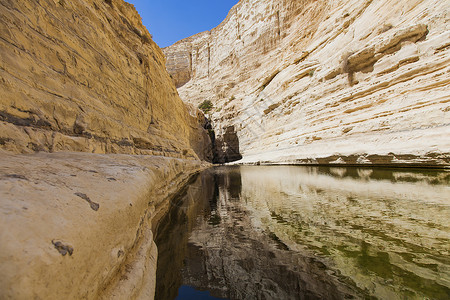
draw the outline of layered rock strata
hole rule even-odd
[[[448,87],[450,80],[450,34],[449,21],[450,4],[445,1],[432,0],[398,1],[311,1],[271,1],[241,0],[218,27],[183,40],[165,49],[168,70],[172,75],[182,99],[197,104],[206,99],[214,102],[215,110],[211,115],[217,137],[224,135],[228,126],[235,126],[244,162],[286,162],[320,164],[372,164],[434,166],[450,165],[450,93]]]
[[[0,148],[21,153],[40,151],[76,151],[100,153],[119,153],[161,155],[177,157],[209,159],[209,138],[207,132],[201,128],[195,112],[190,114],[187,108],[183,105],[171,80],[164,67],[165,58],[158,46],[154,43],[133,6],[121,0],[111,0],[67,1],[63,0],[25,1],[0,1],[0,22],[1,26],[0,51]]]
[[[152,299],[154,294],[157,250],[152,237],[152,223],[157,222],[168,209],[171,195],[183,185],[192,173],[207,166],[198,161],[148,156],[110,155],[79,153],[42,153],[30,155],[16,155],[1,153],[0,158],[0,298],[5,299]]]
[[[202,160],[212,159],[210,137],[204,128],[205,118],[197,109],[182,102],[164,66],[164,56],[143,25],[133,6],[121,0],[66,0],[14,1],[5,0],[0,2],[0,299],[152,299],[154,294],[157,250],[153,240],[152,229],[167,210],[171,196],[184,184],[191,174],[208,166]]]

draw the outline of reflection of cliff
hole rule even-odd
[[[178,288],[182,282],[181,270],[187,250],[188,235],[192,230],[196,223],[196,216],[202,213],[202,210],[209,208],[208,199],[212,198],[214,190],[213,178],[210,176],[209,171],[205,171],[194,179],[194,181],[183,189],[172,201],[170,210],[160,223],[155,240],[158,248],[157,275],[156,279],[157,283],[155,295],[155,299],[159,299],[164,300],[176,298]]]
[[[160,236],[157,240],[160,255],[159,262],[164,269],[164,263],[170,272],[158,269],[158,274],[163,274],[164,279],[158,276],[158,280],[165,280],[163,284],[158,283],[157,299],[173,299],[177,288],[181,283],[193,286],[201,290],[209,290],[214,296],[235,299],[340,299],[348,293],[355,292],[338,284],[334,278],[326,273],[323,264],[310,256],[305,256],[286,251],[286,247],[272,234],[254,229],[250,217],[240,201],[241,193],[241,175],[238,169],[217,169],[206,178],[214,178],[213,191],[196,195],[202,198],[191,204],[196,207],[187,209],[186,202],[167,217],[178,224],[168,231],[172,242],[160,246]],[[182,227],[187,227],[191,231],[188,245],[186,240],[187,234],[183,233]],[[182,281],[175,269],[180,268],[184,266],[182,270]],[[196,214],[203,209],[203,214],[196,218]],[[191,228],[196,220],[196,226]]]
[[[203,224],[200,229],[194,231],[188,246],[188,255],[183,274],[183,282],[202,290],[210,290],[213,296],[232,299],[341,299],[349,293],[353,294],[354,292],[341,286],[337,287],[335,279],[327,274],[322,263],[311,257],[291,253],[286,250],[286,246],[273,235],[263,232],[258,232],[251,229],[251,220],[239,206],[227,203],[226,216],[222,210],[220,223],[214,226]]]
[[[296,251],[308,251],[328,258],[327,267],[339,270],[342,276],[349,278],[369,295],[390,299],[401,299],[402,297],[444,299],[450,291],[450,273],[445,266],[449,264],[448,255],[449,251],[450,213],[448,178],[448,172],[407,172],[382,170],[334,168],[269,167],[241,167],[242,185],[242,198],[246,200],[245,208],[251,213],[255,224],[260,224],[261,230],[270,230],[290,249]]]
[[[238,167],[221,167],[203,173],[200,178],[211,186],[206,190],[199,190],[194,186],[190,188],[197,201],[188,200],[168,217],[179,224],[170,230],[170,245],[158,246],[168,269],[157,270],[167,277],[162,288],[166,295],[174,295],[181,284],[210,291],[214,296],[233,299],[340,299],[352,296],[359,298],[379,297],[385,299],[445,299],[450,291],[448,265],[450,220],[449,185],[449,172],[421,171],[408,171],[367,169],[278,166],[242,166]]]

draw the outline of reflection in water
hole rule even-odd
[[[201,291],[209,291],[214,297],[234,299],[334,299],[357,298],[404,299],[450,299],[450,172],[427,171],[285,166],[242,166],[238,167],[221,167],[205,171],[174,200],[171,210],[158,230],[156,242],[159,250],[156,299],[175,299],[181,285],[186,285]]]
[[[183,285],[179,288],[178,292],[178,296],[176,300],[180,299],[185,300],[219,300],[224,298],[222,298],[212,297],[208,291],[199,291],[192,287]]]

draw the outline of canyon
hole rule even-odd
[[[393,1],[311,1],[268,1],[242,0],[232,8],[227,17],[218,27],[182,40],[162,50],[167,57],[167,67],[182,99],[195,105],[209,99],[215,107],[209,114],[217,139],[222,140],[219,149],[235,157],[221,162],[243,158],[240,163],[270,163],[424,166],[449,166],[450,141],[449,44],[449,3],[435,0]],[[232,131],[237,138],[226,141]]]
[[[193,175],[218,163],[259,164],[290,164],[446,168],[450,167],[450,68],[450,2],[434,0],[392,1],[240,0],[218,27],[183,40],[161,50],[144,26],[134,6],[122,0],[0,0],[0,299],[154,299],[158,250],[154,240],[156,230],[169,210],[170,203]],[[203,101],[211,101],[213,110],[204,114],[198,107]],[[334,278],[325,284],[327,295],[335,291]],[[310,274],[322,274],[321,265],[313,265]],[[211,187],[194,193],[211,193]],[[271,248],[257,258],[262,261]],[[250,178],[259,181],[257,171]],[[165,262],[172,259],[164,253]]]
[[[0,200],[0,299],[152,299],[154,294],[157,251],[151,230],[166,211],[171,198],[186,182],[192,174],[210,166],[211,150],[209,134],[203,127],[205,119],[197,109],[182,102],[165,68],[164,55],[142,23],[139,15],[133,6],[121,0],[35,1],[0,1]]]

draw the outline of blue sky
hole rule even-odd
[[[162,48],[171,45],[177,41],[203,31],[209,30],[217,26],[224,20],[232,6],[236,4],[239,0],[144,0],[125,0],[128,2],[134,4],[137,10],[141,16],[144,24],[152,35],[155,42]]]

